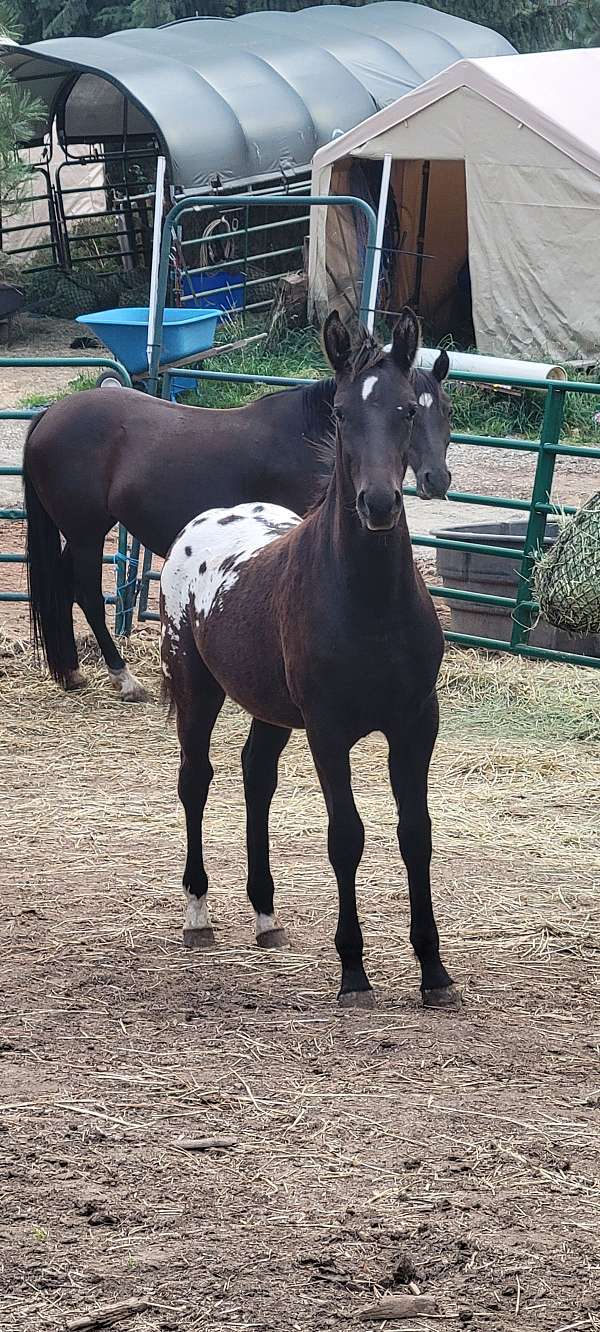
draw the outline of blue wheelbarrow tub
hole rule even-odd
[[[110,310],[78,316],[76,321],[89,328],[127,369],[131,375],[140,375],[148,372],[147,348],[149,313],[148,307],[136,307]],[[193,309],[165,308],[164,315],[160,365],[166,367],[174,362],[209,349],[213,345],[217,324],[222,312],[218,309],[199,310]]]

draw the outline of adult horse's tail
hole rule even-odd
[[[36,491],[30,474],[29,453],[31,437],[39,422],[39,417],[32,422],[28,432],[24,450],[23,467],[25,506],[27,521],[27,562],[31,633],[36,657],[44,654],[51,676],[65,688],[73,668],[72,600],[69,569],[61,549],[60,531],[43,506]]]

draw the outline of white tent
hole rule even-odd
[[[588,49],[460,61],[319,150],[313,159],[312,194],[346,193],[353,159],[392,159],[391,182],[398,215],[401,240],[393,271],[392,308],[414,297],[417,274],[419,307],[428,315],[450,307],[460,270],[469,259],[473,324],[479,352],[531,359],[593,359],[600,353],[600,50]],[[320,314],[344,285],[336,282],[342,248],[348,262],[347,222],[340,224],[343,209],[312,209],[310,253],[310,288],[313,301]],[[360,268],[359,246],[353,250]]]

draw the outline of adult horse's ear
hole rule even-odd
[[[414,363],[419,346],[420,336],[420,330],[419,321],[413,311],[406,307],[402,312],[395,326],[393,333],[391,351],[392,358],[401,370],[408,374]]]
[[[349,334],[340,318],[337,309],[329,314],[323,327],[323,342],[326,354],[332,368],[339,373],[344,371],[348,366],[351,350],[351,343]]]
[[[449,358],[446,351],[442,349],[433,366],[432,372],[436,380],[441,384],[446,378],[449,372],[450,366]]]

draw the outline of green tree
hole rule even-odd
[[[18,6],[19,20],[27,42],[65,35],[102,35],[123,28],[156,26],[195,15],[214,17],[232,17],[256,10],[282,9],[292,11],[315,4],[327,3],[327,0],[133,0],[107,4],[105,0],[13,0]],[[418,0],[441,10],[492,28],[506,36],[518,50],[527,51],[596,44],[600,42],[600,0]],[[341,0],[352,5],[365,3],[369,0]]]
[[[29,167],[20,160],[17,150],[18,145],[29,139],[40,114],[38,105],[27,92],[20,89],[13,81],[5,68],[0,63],[0,199],[3,210],[13,212],[21,200],[30,175]],[[18,40],[19,32],[15,10],[0,2],[0,36]]]

